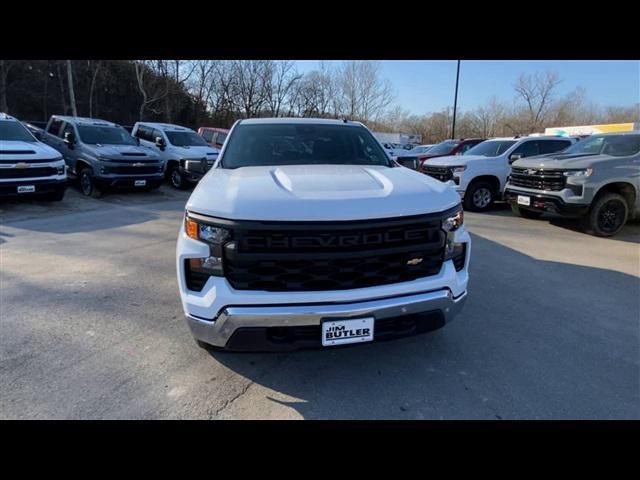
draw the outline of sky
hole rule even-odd
[[[461,64],[458,99],[458,106],[462,111],[474,109],[495,95],[499,100],[510,102],[515,98],[513,85],[521,73],[530,74],[552,70],[558,73],[562,81],[558,88],[558,95],[569,93],[579,86],[585,88],[587,100],[602,106],[630,106],[640,101],[640,61],[503,61],[463,60]],[[396,95],[395,104],[418,115],[440,110],[453,105],[455,87],[456,61],[391,60],[381,61],[382,77],[392,82]],[[319,61],[296,61],[299,71],[304,72],[318,68]]]

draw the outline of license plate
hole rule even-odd
[[[33,185],[26,185],[22,186],[18,186],[17,189],[17,193],[31,193],[35,192],[35,186]]]
[[[322,346],[333,346],[346,344],[368,342],[373,340],[374,326],[374,317],[345,320],[338,320],[326,321],[322,323]]]
[[[146,180],[136,180],[135,179],[134,184],[136,187],[141,186],[145,186],[146,184]]]
[[[530,206],[530,197],[526,196],[518,195],[517,200],[517,204],[526,206]]]

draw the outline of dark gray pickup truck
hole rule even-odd
[[[61,153],[68,168],[69,177],[78,179],[81,191],[84,195],[98,197],[106,188],[125,187],[140,189],[153,189],[160,186],[164,178],[164,165],[160,158],[152,149],[140,145],[139,141],[122,127],[111,122],[96,119],[53,115],[50,119],[45,130],[41,135],[41,140]]]

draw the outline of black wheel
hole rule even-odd
[[[629,209],[626,201],[624,197],[618,194],[612,193],[608,193],[599,197],[592,205],[588,213],[583,220],[583,225],[587,232],[597,236],[608,237],[615,235],[622,229],[628,219]]]
[[[524,218],[531,219],[538,219],[542,216],[542,212],[534,211],[521,208],[519,206],[512,204],[511,207],[513,213]]]
[[[80,172],[79,177],[79,181],[80,189],[83,195],[88,196],[95,198],[101,198],[102,194],[101,190],[96,186],[90,169],[86,168]]]
[[[46,194],[43,198],[47,201],[62,201],[64,197],[65,192],[64,190],[60,190],[55,192]]]
[[[494,190],[492,185],[486,182],[478,181],[480,182],[472,182],[468,189],[466,190],[464,198],[464,208],[467,210],[480,212],[489,210],[493,205],[495,198]]]
[[[172,186],[177,189],[181,190],[187,188],[187,182],[179,170],[179,164],[175,163],[170,165],[169,175],[169,179]]]

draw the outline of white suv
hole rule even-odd
[[[430,159],[423,164],[422,172],[450,185],[457,191],[463,200],[464,208],[471,211],[485,211],[490,209],[495,201],[502,199],[511,163],[520,158],[549,154],[563,150],[577,141],[575,139],[559,137],[516,137],[496,138],[484,141],[470,149],[463,155],[439,157]]]
[[[458,195],[446,185],[392,162],[369,130],[360,123],[336,120],[279,118],[241,120],[234,125],[214,167],[199,183],[187,203],[185,217],[178,237],[176,262],[180,294],[187,321],[199,345],[238,350],[274,350],[359,343],[418,333],[441,327],[459,312],[467,295],[468,269],[471,239],[463,223],[463,214]]]
[[[142,145],[153,148],[164,162],[166,175],[174,188],[181,189],[187,188],[191,184],[197,183],[212,166],[217,158],[219,150],[208,145],[204,139],[194,131],[188,128],[177,125],[151,122],[137,122],[132,130],[132,135],[138,138]]]

